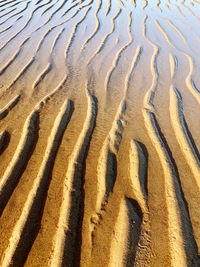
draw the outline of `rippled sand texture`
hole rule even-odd
[[[25,0],[0,0],[0,263],[0,267],[15,266],[56,267],[65,266],[154,267],[169,267],[200,266],[200,107],[200,1],[158,0]]]

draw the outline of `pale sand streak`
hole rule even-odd
[[[12,231],[8,246],[4,253],[4,255],[1,261],[1,265],[2,267],[6,267],[10,266],[12,259],[18,244],[27,219],[30,212],[31,207],[32,207],[43,177],[46,167],[48,161],[55,142],[57,138],[58,132],[59,130],[64,131],[60,129],[64,125],[61,125],[61,121],[62,121],[64,116],[69,116],[70,103],[67,99],[67,102],[66,100],[60,109],[60,110],[55,120],[50,136],[49,136],[47,145],[43,159],[37,176],[30,191],[28,195],[20,216],[15,225]],[[30,119],[28,117],[28,121],[26,123],[27,125]],[[35,112],[34,110],[33,113]],[[66,119],[65,122],[66,124]]]
[[[129,229],[129,225],[128,210],[127,205],[124,199],[122,199],[120,204],[120,208],[119,212],[114,228],[112,240],[110,248],[110,257],[108,267],[121,267],[125,266],[125,256],[127,248],[128,237]]]
[[[169,56],[170,65],[171,73],[171,77],[173,80],[174,77],[178,66],[177,59],[175,56],[170,53]]]

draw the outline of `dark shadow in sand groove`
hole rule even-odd
[[[141,160],[141,156],[139,155],[140,160],[139,161],[139,173],[140,181],[142,185],[142,188],[144,188],[144,190],[143,194],[146,196],[148,196],[148,157],[149,157],[147,149],[144,144],[138,141],[136,141],[139,145],[139,146],[142,151],[144,158],[144,160]],[[144,161],[146,162],[143,162]]]
[[[110,193],[114,190],[113,189],[116,179],[117,175],[117,160],[115,154],[110,151],[108,151],[108,156],[106,172],[106,198],[108,198]]]
[[[128,252],[126,256],[126,267],[130,267],[134,266],[135,259],[136,255],[136,252],[138,244],[140,238],[143,215],[142,211],[137,201],[129,198],[125,198],[128,209],[129,227],[128,246]]]
[[[186,131],[190,142],[188,142],[192,144],[192,149],[194,150],[195,154],[195,158],[199,159],[198,160],[197,163],[199,166],[200,159],[200,155],[195,143],[195,142],[189,129],[184,117],[183,116],[183,120]]]
[[[5,151],[9,144],[10,140],[10,136],[9,132],[5,131],[4,131],[1,136],[0,141],[0,155],[3,154],[4,150]]]

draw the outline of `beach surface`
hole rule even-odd
[[[200,1],[196,0],[54,0],[0,0],[0,267],[29,267],[65,267],[173,267],[200,266],[200,79]]]

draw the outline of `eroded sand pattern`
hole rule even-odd
[[[141,267],[169,267],[200,266],[200,108],[200,1],[158,0],[9,0],[0,0],[0,238],[0,267],[14,266],[57,267],[63,266],[108,267],[134,266]]]

